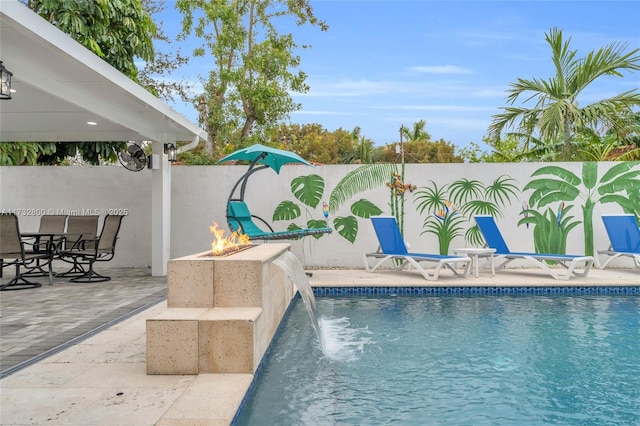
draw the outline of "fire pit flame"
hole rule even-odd
[[[214,237],[212,244],[212,256],[225,256],[243,250],[252,246],[247,235],[238,233],[234,231],[229,237],[225,236],[225,229],[218,229],[218,224],[214,222],[212,226],[210,226],[210,230]]]

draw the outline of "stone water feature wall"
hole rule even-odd
[[[224,257],[212,257],[208,252],[191,255],[171,260],[168,266],[168,308],[160,315],[147,321],[146,329],[147,347],[147,373],[154,375],[206,374],[211,373],[239,373],[254,374],[274,335],[281,320],[296,292],[293,282],[281,269],[273,264],[273,260],[290,249],[290,245],[285,243],[257,245],[249,249]]]

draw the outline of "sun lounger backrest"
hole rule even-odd
[[[393,217],[373,217],[371,218],[382,252],[386,254],[407,254],[407,249],[395,218]]]
[[[241,228],[243,233],[249,235],[249,236],[257,234],[264,234],[264,231],[257,226],[252,219],[251,214],[245,202],[237,201],[230,201],[228,204],[228,209],[227,213],[229,225],[232,231],[237,231]]]
[[[506,243],[493,217],[491,216],[474,216],[475,220],[483,236],[488,247],[496,250],[496,254],[509,254],[510,252]]]
[[[602,218],[610,240],[612,249],[617,252],[623,252],[640,253],[640,229],[634,215],[603,215]]]

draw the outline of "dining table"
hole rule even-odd
[[[29,242],[28,245],[32,247],[31,253],[46,253],[49,255],[45,263],[41,263],[40,260],[36,260],[36,264],[30,271],[25,273],[24,275],[31,276],[48,276],[50,272],[44,269],[44,268],[55,260],[58,252],[58,249],[68,238],[73,237],[73,241],[76,241],[82,238],[82,234],[69,233],[63,232],[21,232],[21,238],[26,239],[33,239],[33,242]],[[53,284],[51,278],[49,284]]]

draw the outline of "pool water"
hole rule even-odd
[[[325,349],[324,354],[302,302],[297,298],[285,325],[279,333],[235,423],[239,425],[357,425],[365,424],[428,425],[450,424],[497,425],[595,425],[640,425],[640,296],[531,296],[450,296],[416,297],[405,296],[318,298],[317,303]]]

